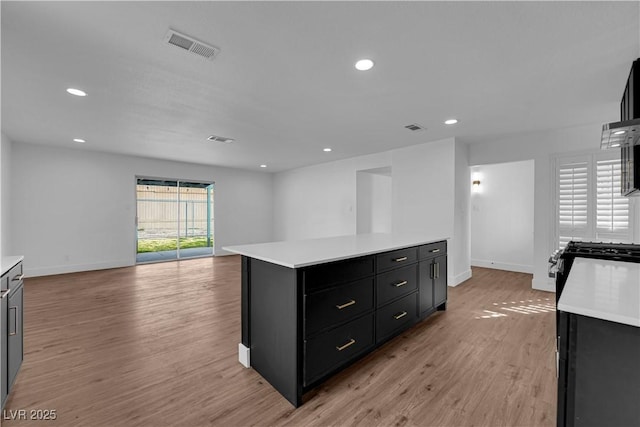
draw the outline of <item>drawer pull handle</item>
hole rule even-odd
[[[20,274],[22,275],[18,275],[13,278],[12,281],[19,281],[23,279],[24,278],[24,274]]]
[[[408,259],[405,255],[404,257],[401,257],[393,259],[393,261],[398,262],[402,262],[407,260]]]
[[[436,253],[440,252],[440,249],[434,249],[429,252],[431,253]]]
[[[355,300],[351,300],[348,302],[340,305],[336,305],[336,308],[341,310],[345,308],[353,305],[357,303],[356,302]]]
[[[408,314],[406,311],[404,311],[400,313],[393,316],[395,320],[398,320],[404,317]]]
[[[356,341],[354,339],[350,339],[350,341],[345,344],[341,346],[336,346],[336,348],[338,351],[342,351],[347,348],[354,344],[355,344]]]
[[[402,281],[394,284],[393,286],[398,287],[400,287],[405,285],[409,282],[405,280]]]

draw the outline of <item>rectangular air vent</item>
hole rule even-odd
[[[421,125],[415,123],[413,124],[412,124],[404,126],[405,128],[410,130],[413,131],[419,131],[426,130],[427,128]]]
[[[230,138],[212,135],[208,137],[207,140],[215,142],[230,143],[234,142],[234,139]]]
[[[204,43],[184,34],[182,34],[170,29],[165,36],[165,42],[169,44],[187,51],[194,54],[211,60],[219,53],[220,49]]]

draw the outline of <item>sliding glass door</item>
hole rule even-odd
[[[214,255],[214,224],[213,211],[214,183],[150,178],[137,178],[136,194],[137,204],[136,229],[137,263],[153,262],[198,257]]]

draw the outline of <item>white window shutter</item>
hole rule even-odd
[[[562,247],[570,240],[584,239],[588,237],[590,224],[589,217],[589,163],[585,161],[570,162],[572,163],[559,164],[557,170],[557,191],[558,197],[557,212],[560,248]]]
[[[609,159],[605,160],[596,160],[596,233],[602,240],[629,241],[628,233],[630,226],[630,208],[629,199],[621,195],[621,167],[619,159]]]
[[[569,241],[631,242],[633,234],[633,207],[628,198],[621,195],[621,168],[619,152],[610,150],[578,157],[558,158],[556,163],[557,207],[556,213],[557,225],[556,233],[558,248],[564,248]]]

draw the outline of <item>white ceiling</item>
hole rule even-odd
[[[276,171],[417,144],[452,136],[470,143],[499,135],[619,120],[618,107],[631,62],[640,55],[639,2],[92,2],[1,2],[2,131],[13,141],[62,146],[249,169]],[[169,27],[221,48],[221,53],[211,62],[163,42]],[[363,56],[375,60],[376,66],[369,72],[357,72],[352,65]],[[211,134],[237,139],[233,144],[213,143],[205,140]],[[64,91],[69,86],[88,91],[86,98],[72,97]],[[429,130],[412,133],[403,127],[416,122]],[[459,125],[444,126],[444,119],[458,117]],[[71,142],[75,137],[87,139],[86,145]]]

